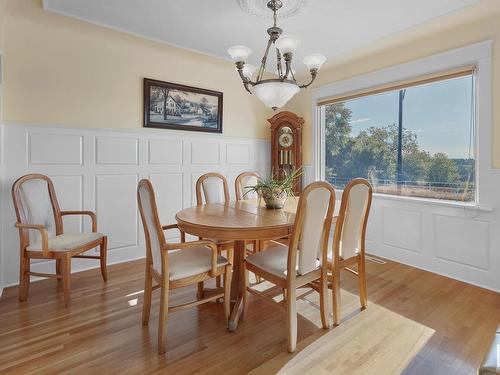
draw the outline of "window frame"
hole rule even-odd
[[[424,77],[442,74],[469,66],[476,66],[475,83],[475,132],[474,147],[475,169],[475,201],[466,202],[384,194],[374,194],[377,198],[398,199],[437,204],[479,207],[481,200],[481,180],[485,168],[491,168],[491,130],[492,111],[491,92],[491,58],[492,40],[486,41],[414,61],[365,74],[316,88],[312,92],[312,99],[311,103],[313,124],[312,145],[312,173],[315,180],[325,180],[325,128],[323,112],[325,108],[317,104],[333,97],[347,96],[354,92],[368,92],[391,85],[396,86],[402,82],[418,81]]]

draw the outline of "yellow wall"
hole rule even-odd
[[[4,38],[3,48],[5,59],[3,110],[4,123],[90,128],[123,129],[141,129],[143,121],[142,79],[145,77],[221,91],[224,93],[224,107],[223,130],[225,135],[243,137],[268,138],[270,134],[266,119],[273,114],[254,97],[245,92],[231,62],[169,46],[54,14],[43,10],[39,0],[9,0],[9,10],[3,30]]]
[[[362,74],[392,66],[489,39],[494,39],[493,50],[493,132],[492,136],[493,148],[492,162],[494,168],[500,168],[500,19],[500,0],[484,0],[476,5],[407,30],[349,52],[332,60],[320,73],[317,81],[313,87],[319,86],[346,79]],[[306,121],[303,144],[305,164],[311,164],[311,98],[310,91],[299,93],[286,108],[304,117]]]

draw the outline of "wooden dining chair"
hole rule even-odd
[[[248,271],[253,272],[276,285],[286,291],[285,305],[281,302],[276,304],[286,309],[288,336],[288,351],[292,352],[296,350],[297,336],[297,322],[296,289],[318,280],[320,287],[316,289],[320,295],[320,310],[322,325],[325,330],[329,328],[328,280],[327,249],[329,234],[331,226],[335,203],[335,191],[329,183],[319,181],[309,184],[303,191],[300,196],[294,224],[294,230],[290,239],[289,246],[277,244],[265,251],[247,256],[245,260],[245,270],[243,304],[243,317],[247,308],[248,293],[269,300],[263,293],[248,287]]]
[[[66,307],[70,306],[70,286],[71,258],[99,259],[103,280],[107,282],[107,267],[106,263],[107,247],[107,236],[97,232],[97,226],[96,215],[90,211],[60,211],[53,184],[49,177],[39,174],[28,174],[15,181],[12,187],[12,197],[17,219],[15,227],[19,229],[20,241],[20,274],[19,301],[27,301],[29,292],[30,276],[35,276],[56,278],[63,283],[64,301]],[[64,233],[62,217],[68,215],[86,215],[90,217],[92,222],[92,233]],[[54,259],[56,263],[56,274],[51,274],[34,272],[30,271],[31,259]],[[100,256],[82,254],[98,246],[100,247]]]
[[[235,196],[237,201],[248,199],[259,199],[258,194],[250,189],[249,186],[253,186],[256,185],[260,177],[258,173],[254,172],[243,172],[236,177],[235,182]],[[248,252],[254,253],[258,252],[262,250],[264,245],[264,241],[254,240],[249,242],[250,248],[246,247]]]
[[[336,221],[333,239],[330,239],[328,258],[328,265],[332,281],[330,285],[332,289],[333,301],[333,316],[334,325],[340,324],[340,311],[341,307],[340,292],[340,271],[344,269],[358,277],[358,285],[361,308],[366,310],[367,304],[367,293],[365,259],[365,238],[366,230],[372,199],[372,187],[366,179],[357,178],[350,181],[346,186],[343,191],[340,210]],[[357,272],[350,267],[357,264]]]
[[[260,178],[259,174],[255,172],[243,172],[236,177],[235,182],[235,196],[237,201],[247,199],[258,199],[258,196],[256,192],[251,190],[248,186],[253,186],[257,184],[257,183]]]
[[[142,322],[148,326],[151,307],[152,291],[160,288],[160,307],[158,337],[158,350],[160,354],[166,352],[166,341],[168,313],[191,307],[222,298],[225,320],[227,326],[230,310],[230,290],[232,271],[232,267],[228,260],[218,253],[216,244],[210,241],[204,240],[185,242],[184,232],[181,232],[181,243],[167,243],[163,231],[171,229],[178,229],[177,224],[167,225],[160,224],[153,186],[149,180],[144,179],[139,182],[137,190],[137,198],[145,235],[146,249],[146,268]],[[177,305],[169,306],[169,291],[175,289],[195,284],[224,274],[224,289],[220,288],[213,290],[213,293],[205,298],[198,298],[193,301]],[[157,283],[153,287],[153,280]]]
[[[203,204],[204,202],[208,204],[213,203],[229,203],[230,199],[227,179],[221,174],[213,172],[209,172],[199,177],[196,183],[196,195],[197,205]],[[234,242],[209,238],[208,240],[216,243],[219,254],[223,252],[234,248]],[[204,291],[203,282],[198,283],[198,290],[199,298],[202,298]],[[221,287],[221,277],[216,277],[216,287]],[[231,251],[228,255],[229,260],[232,264],[233,259],[232,258]]]

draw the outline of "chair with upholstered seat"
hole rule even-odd
[[[60,211],[53,184],[49,177],[39,174],[31,174],[20,177],[12,186],[12,196],[17,218],[15,226],[19,229],[20,239],[20,277],[19,298],[21,302],[28,299],[30,279],[30,275],[56,278],[63,283],[64,295],[64,303],[67,308],[70,304],[70,286],[71,258],[99,259],[103,280],[107,280],[106,256],[107,248],[107,237],[97,231],[96,215],[90,211]],[[62,217],[67,215],[88,215],[92,221],[92,233],[64,233]],[[30,271],[31,259],[54,259],[56,263],[56,274],[39,273]],[[81,254],[99,246],[101,255],[97,256]]]
[[[153,187],[150,181],[144,179],[139,182],[137,190],[137,198],[145,235],[146,249],[146,268],[143,313],[143,325],[148,325],[150,316],[152,293],[153,289],[160,289],[160,306],[158,340],[158,353],[164,353],[166,349],[167,319],[168,313],[222,298],[226,325],[229,320],[231,272],[232,268],[228,260],[218,253],[216,244],[210,241],[203,240],[190,242],[185,242],[184,233],[181,232],[181,243],[167,243],[163,231],[171,229],[178,229],[177,225],[161,225],[159,219]],[[194,301],[173,306],[169,306],[169,291],[175,289],[195,284],[224,274],[224,289],[218,288],[210,295],[205,298],[198,298]],[[153,280],[157,285],[153,286]]]
[[[327,295],[328,289],[327,245],[335,206],[335,192],[332,186],[325,182],[313,182],[304,189],[300,196],[294,224],[294,229],[288,246],[275,243],[273,247],[269,248],[265,251],[247,256],[245,260],[245,288],[243,308],[244,314],[247,308],[247,296],[248,292],[262,298],[268,298],[258,291],[248,287],[248,270],[276,285],[286,291],[286,305],[288,336],[288,349],[291,353],[296,350],[297,336],[297,322],[296,289],[318,280],[320,287],[316,289],[320,295],[320,309],[322,325],[326,330],[330,327],[329,318],[329,307]],[[282,302],[277,305],[284,307]]]
[[[224,204],[229,203],[230,199],[228,185],[226,178],[221,174],[213,172],[209,172],[199,177],[196,183],[196,195],[197,205],[203,204],[204,202],[208,204],[218,203],[222,203]],[[209,238],[208,240],[216,243],[219,254],[220,253],[225,250],[230,250],[234,248],[234,241],[229,241]],[[200,282],[198,286],[198,291],[200,299],[203,295],[203,282]],[[220,288],[221,282],[220,277],[216,279],[216,286]],[[232,258],[228,260],[232,263]]]
[[[366,269],[365,266],[365,237],[367,224],[372,198],[372,187],[366,179],[357,178],[350,181],[343,190],[341,205],[339,213],[335,225],[334,235],[329,244],[328,264],[332,279],[331,285],[333,296],[333,307],[334,325],[340,324],[340,272],[343,268],[358,277],[359,293],[361,308],[366,310],[367,304]],[[357,265],[357,271],[348,267]]]
[[[260,177],[256,172],[243,172],[236,177],[235,182],[235,193],[236,201],[244,200],[257,199],[259,198],[257,193],[248,187],[256,185]],[[249,251],[253,253],[261,251],[263,248],[264,241],[254,240],[250,241],[251,249],[246,248],[248,252]]]

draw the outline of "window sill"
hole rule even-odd
[[[386,194],[374,193],[373,197],[378,200],[392,200],[401,201],[406,203],[410,203],[430,205],[436,206],[457,208],[462,209],[468,209],[475,210],[481,212],[494,212],[494,208],[479,205],[477,202],[462,202],[446,200],[431,199],[416,197],[411,197],[391,195]],[[340,189],[339,192],[343,192]]]

